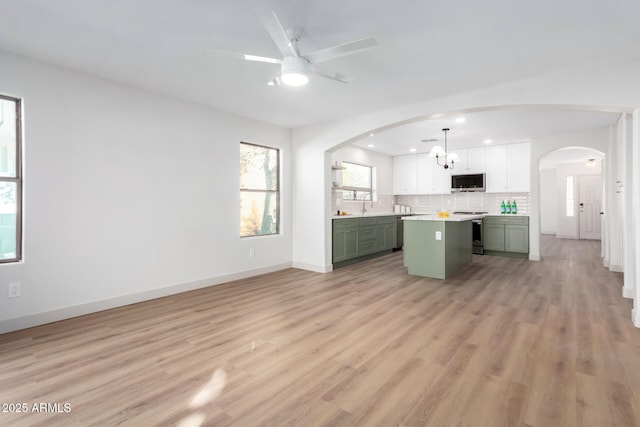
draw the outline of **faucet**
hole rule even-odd
[[[367,211],[366,208],[366,196],[369,194],[371,194],[371,192],[364,192],[362,200],[363,200],[362,211],[363,216]],[[355,200],[355,195],[356,193],[354,190],[354,198]],[[372,202],[373,204],[373,199]]]

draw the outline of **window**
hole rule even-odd
[[[279,228],[279,150],[267,147],[246,143],[240,143],[240,237],[278,234]]]
[[[566,217],[574,217],[574,176],[566,176]]]
[[[21,137],[21,101],[17,99],[0,95],[0,262],[13,262],[21,260],[22,198]]]
[[[343,171],[343,175],[342,186],[345,191],[343,191],[343,200],[372,200],[372,196],[373,168],[370,166],[346,162],[341,163],[345,168]]]

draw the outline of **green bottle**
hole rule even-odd
[[[501,204],[500,209],[501,214],[505,214],[506,210],[506,208],[504,200],[503,200]]]
[[[516,201],[514,200],[511,206],[511,213],[513,214],[517,214],[517,208]]]
[[[511,204],[509,200],[508,199],[506,206],[506,214],[511,214]]]

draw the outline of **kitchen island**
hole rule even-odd
[[[404,223],[404,264],[408,269],[409,274],[419,276],[441,279],[449,278],[461,269],[472,262],[472,219],[483,218],[483,215],[451,215],[443,219],[434,213],[433,215],[419,215],[402,218]]]

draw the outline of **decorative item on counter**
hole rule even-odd
[[[506,206],[504,201],[503,199],[500,207],[500,212],[501,214],[505,214],[506,212]]]
[[[399,214],[401,213],[401,209],[400,205],[394,205],[394,212],[395,214]]]
[[[401,204],[400,209],[401,213],[404,214],[406,213],[406,206],[402,205]]]
[[[411,208],[410,206],[406,206],[406,213],[409,214],[411,213]]]
[[[507,214],[511,214],[511,203],[508,199],[505,209],[505,213]]]
[[[514,200],[511,206],[511,213],[513,214],[517,214],[517,208],[516,201]]]
[[[438,217],[441,218],[446,218],[450,217],[450,215],[449,211],[445,209],[440,209],[442,210],[438,210]]]

